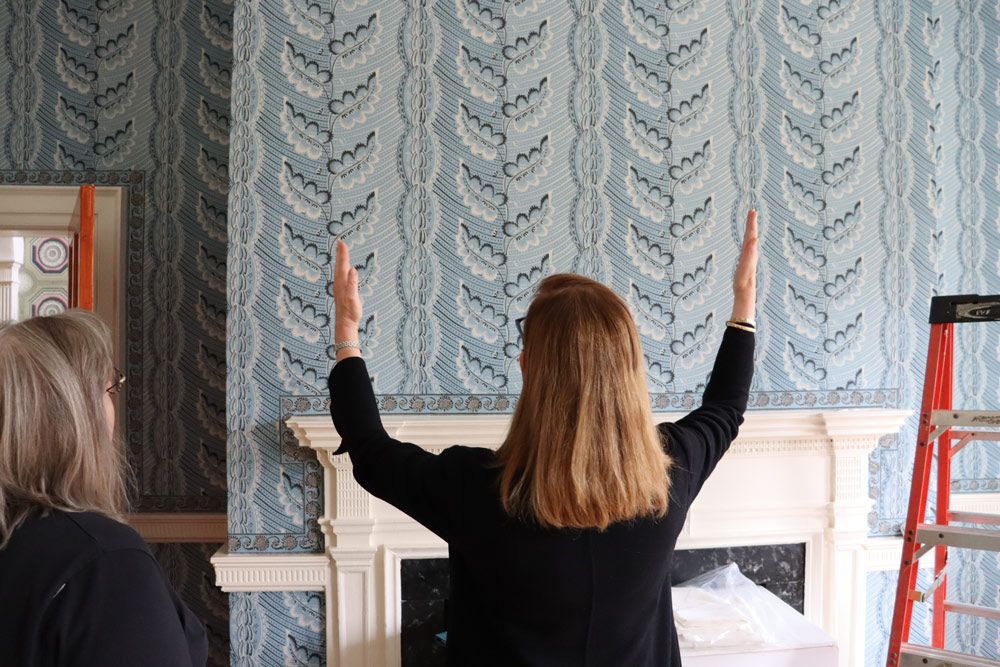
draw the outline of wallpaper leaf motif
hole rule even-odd
[[[322,594],[315,592],[287,592],[283,594],[284,603],[292,616],[297,621],[299,626],[317,632],[323,631],[326,618]]]
[[[465,387],[491,393],[510,390],[509,375],[520,351],[512,321],[522,313],[538,282],[550,271],[548,254],[522,272],[511,271],[512,250],[527,251],[538,246],[547,234],[553,204],[549,193],[538,191],[548,173],[555,147],[546,129],[551,123],[552,89],[546,63],[549,56],[550,34],[548,16],[535,17],[542,5],[535,2],[505,2],[496,10],[473,0],[456,0],[457,17],[466,33],[455,51],[455,61],[462,84],[455,121],[464,151],[457,153],[456,193],[467,215],[460,215],[456,235],[458,255],[475,280],[459,280],[456,298],[468,337],[460,335],[456,367]],[[518,20],[518,26],[533,25],[537,28],[512,28],[510,14]],[[502,287],[496,291],[488,290],[491,282]]]
[[[226,285],[226,270],[225,259],[216,255],[209,251],[203,243],[199,242],[198,247],[198,252],[196,258],[196,266],[202,280],[211,287],[220,293],[224,293]]]
[[[305,54],[296,50],[295,46],[290,41],[286,41],[282,59],[282,70],[298,92],[304,93],[311,98],[322,98],[326,87],[331,80],[331,72],[322,68],[317,61],[306,58]]]
[[[136,80],[133,72],[129,72],[124,80],[111,87],[106,88],[104,92],[95,97],[98,119],[104,118],[111,119],[123,114],[132,103],[135,95],[135,84]]]
[[[316,306],[303,300],[302,298],[293,296],[291,289],[286,284],[282,284],[279,294],[277,305],[278,317],[282,319],[285,326],[293,336],[299,337],[309,343],[317,343],[321,338],[326,339],[326,328],[329,323],[329,316],[318,310]]]
[[[669,250],[659,243],[654,241],[648,236],[642,235],[634,223],[630,221],[627,248],[629,255],[642,274],[647,275],[660,282],[666,277],[669,267],[673,261],[673,257]]]
[[[285,389],[291,392],[318,395],[323,393],[319,376],[315,369],[306,365],[303,360],[292,357],[291,353],[282,345],[281,350],[281,358],[278,365],[278,377],[283,382]]]
[[[216,206],[210,203],[204,194],[199,194],[199,199],[196,214],[197,219],[204,232],[211,238],[216,241],[224,242],[226,239],[226,229],[227,221],[225,208]]]
[[[668,119],[675,124],[676,132],[680,137],[687,137],[701,131],[712,111],[711,102],[711,85],[706,82],[698,92],[691,93],[689,97],[682,99],[668,110]]]
[[[212,141],[222,146],[228,146],[231,127],[230,119],[227,113],[212,106],[206,99],[202,98],[198,110],[198,118],[199,124],[204,134]]]
[[[309,120],[305,114],[297,113],[294,106],[286,99],[284,108],[281,114],[280,119],[289,144],[293,146],[295,152],[314,160],[320,158],[326,151],[331,138],[331,133],[321,128],[319,123]]]
[[[113,21],[123,17],[129,12],[134,9],[134,0],[95,0],[95,6],[100,13],[107,19]]]
[[[363,243],[368,235],[372,233],[379,219],[381,208],[378,202],[377,190],[368,194],[364,202],[358,205],[352,210],[346,210],[341,213],[339,220],[333,218],[328,226],[328,232],[331,237],[330,247],[334,247],[339,240],[348,240],[359,244]]]
[[[823,332],[828,317],[827,313],[819,310],[818,306],[797,293],[791,283],[787,281],[784,297],[784,302],[786,306],[786,310],[791,322],[795,326],[798,333],[812,339],[817,338]]]
[[[702,68],[706,66],[711,52],[712,43],[708,28],[704,28],[698,37],[677,46],[676,50],[668,51],[666,57],[667,62],[680,81],[686,81],[701,74]]]
[[[290,163],[286,162],[280,176],[281,192],[286,195],[287,201],[297,213],[300,213],[311,219],[319,219],[323,214],[326,206],[330,200],[330,193],[326,190],[321,188],[317,182],[307,179],[303,173],[295,172]]]
[[[381,87],[378,80],[377,72],[372,72],[364,83],[360,83],[353,89],[345,88],[339,97],[331,99],[328,106],[333,117],[331,125],[335,126],[339,124],[344,130],[349,130],[358,125],[364,124],[370,115],[374,113],[380,97]]]
[[[203,51],[201,60],[199,64],[200,71],[203,81],[213,94],[225,99],[229,99],[231,84],[231,71],[220,62],[213,60],[207,51]]]
[[[287,267],[292,268],[295,276],[304,278],[309,282],[315,283],[323,275],[331,260],[331,255],[321,250],[318,244],[309,242],[301,235],[296,235],[287,220],[283,220],[283,231],[279,239],[279,245]]]
[[[60,45],[56,65],[56,69],[65,84],[77,92],[84,94],[91,92],[96,84],[98,75],[96,69],[90,67],[86,60],[80,60],[69,54],[65,48]]]
[[[850,314],[864,277],[862,257],[848,253],[860,237],[864,219],[861,200],[851,197],[860,183],[865,162],[861,144],[833,153],[828,148],[851,138],[859,126],[862,103],[861,91],[848,89],[862,56],[862,45],[858,35],[849,35],[837,44],[831,37],[850,27],[856,13],[853,3],[836,0],[821,4],[814,19],[783,3],[781,29],[792,52],[783,57],[779,77],[786,95],[794,109],[783,113],[782,140],[787,154],[797,166],[785,168],[782,191],[797,223],[805,223],[806,229],[789,220],[783,239],[784,254],[791,268],[808,283],[822,283],[818,294],[786,285],[785,310],[799,332],[824,338],[816,359],[810,358],[808,349],[786,341],[785,366],[800,388],[819,387],[828,379],[823,371],[828,365],[843,366],[864,339],[862,321]],[[837,311],[845,311],[852,319],[837,323]],[[815,314],[821,312],[825,314],[820,322]],[[847,255],[831,262],[831,256]]]
[[[225,391],[226,370],[225,361],[224,356],[220,356],[211,351],[205,344],[200,344],[197,362],[202,376],[209,385],[220,391]]]
[[[287,633],[284,654],[285,659],[284,664],[291,667],[321,667],[326,664],[325,655],[312,649],[308,646],[299,643],[295,636]]]
[[[679,364],[682,368],[689,369],[704,362],[707,354],[713,349],[716,338],[713,313],[709,313],[703,323],[696,324],[693,328],[684,331],[671,343],[670,347],[673,357],[671,362],[674,367]]]
[[[98,24],[83,12],[69,6],[68,0],[60,0],[57,10],[57,16],[60,27],[68,38],[75,43],[84,47],[91,45],[95,35],[98,31]]]
[[[227,51],[231,50],[233,45],[233,28],[231,20],[220,13],[214,12],[205,0],[199,18],[200,25],[202,32],[214,46]]]
[[[301,526],[303,524],[304,506],[304,494],[302,484],[296,484],[287,473],[281,471],[277,491],[277,500],[281,503],[284,513],[290,517],[295,525]]]

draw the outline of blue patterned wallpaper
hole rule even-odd
[[[588,9],[551,0],[473,7],[459,0],[411,7],[356,0],[326,8],[314,3],[268,0],[237,4],[230,245],[230,547],[238,549],[316,549],[314,464],[297,452],[290,435],[272,426],[292,412],[325,412],[325,378],[331,366],[329,274],[332,248],[341,237],[353,244],[367,306],[362,335],[375,385],[385,412],[512,411],[520,382],[513,319],[523,313],[534,286],[552,271],[579,271],[600,277],[626,297],[636,316],[647,353],[650,387],[656,409],[690,409],[703,387],[730,303],[729,287],[744,211],[752,205],[762,211],[761,330],[753,406],[908,405],[915,394],[910,370],[935,275],[932,261],[912,262],[913,253],[927,251],[936,227],[929,190],[937,174],[928,131],[934,112],[927,14],[911,3],[668,3],[666,13],[630,1]],[[871,529],[893,532],[894,497],[880,498]]]
[[[141,319],[142,342],[142,386],[129,388],[140,418],[139,507],[150,510],[222,510],[225,504],[224,448],[225,430],[225,289],[226,195],[228,191],[229,87],[232,52],[232,6],[224,0],[161,0],[137,3],[132,0],[13,0],[0,4],[0,23],[7,46],[0,55],[0,81],[5,82],[0,107],[0,167],[80,174],[93,171],[134,170],[145,173],[145,199],[129,203],[145,207],[141,296],[141,308],[128,311],[129,320]]]
[[[330,272],[333,244],[342,237],[351,245],[366,305],[362,344],[384,412],[510,412],[520,387],[515,326],[539,280],[551,272],[574,271],[598,277],[627,299],[641,331],[656,410],[694,407],[706,380],[730,305],[729,286],[746,208],[761,211],[760,334],[752,407],[919,406],[930,295],[950,291],[1000,291],[999,218],[997,7],[972,0],[415,0],[236,0],[229,221],[228,448],[230,551],[319,550],[320,469],[281,424],[292,413],[326,413],[325,379],[332,363]],[[914,421],[896,438],[887,438],[870,459],[871,533],[894,535],[906,512]],[[234,663],[265,652],[277,662],[286,637],[262,630],[281,610],[253,595],[233,595]],[[973,333],[961,343],[981,361],[962,371],[957,401],[996,401],[998,338]],[[959,490],[996,488],[997,459],[978,450],[955,470]]]

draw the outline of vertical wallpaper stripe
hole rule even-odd
[[[605,0],[574,0],[573,7],[575,21],[570,35],[574,73],[570,103],[570,119],[577,131],[572,151],[574,168],[573,177],[577,190],[570,216],[574,229],[578,255],[572,271],[605,283],[611,283],[611,265],[604,252],[609,224],[605,186],[607,178],[607,147],[602,130],[606,111],[606,86],[600,73],[604,66],[606,31],[600,19]],[[643,143],[654,155],[669,145],[669,140],[651,128],[642,138],[636,133],[634,141]],[[639,131],[642,126],[636,116],[632,115],[626,121],[627,131]]]
[[[151,231],[151,253],[154,261],[152,303],[157,327],[149,333],[154,362],[165,370],[150,375],[151,394],[154,398],[147,441],[154,443],[153,455],[146,459],[147,467],[144,471],[154,493],[164,494],[184,482],[179,470],[179,457],[186,443],[186,427],[175,417],[184,392],[182,379],[177,364],[184,343],[183,332],[177,317],[183,292],[183,278],[178,270],[178,259],[185,249],[184,235],[180,233],[179,216],[184,198],[184,183],[177,177],[185,146],[179,116],[187,93],[179,71],[185,56],[185,37],[179,26],[186,6],[182,0],[158,0],[156,4],[157,29],[153,36],[152,51],[156,73],[153,77],[151,95],[154,119],[149,146],[152,158],[157,168],[151,180],[151,203],[158,223]],[[134,31],[134,24],[123,35]]]
[[[230,535],[246,533],[258,522],[258,510],[251,501],[257,484],[258,450],[253,444],[253,430],[257,422],[258,397],[253,372],[257,351],[258,324],[252,314],[257,294],[255,248],[258,238],[259,208],[258,195],[254,188],[259,168],[260,140],[257,129],[262,94],[257,70],[263,32],[258,3],[241,3],[236,6],[234,18],[234,51],[231,148],[231,166],[233,182],[229,197],[228,311],[227,344],[227,416],[228,420],[227,467],[230,499],[228,505]]]
[[[42,81],[37,68],[39,55],[44,37],[36,28],[41,0],[8,0],[8,10],[12,15],[12,21],[7,25],[6,42],[7,55],[12,67],[7,83],[8,94],[7,99],[8,116],[11,120],[4,135],[5,161],[19,168],[26,169],[35,168],[40,149],[39,127],[36,115],[40,106]]]
[[[439,209],[433,185],[438,169],[437,139],[432,129],[439,102],[438,86],[432,73],[438,53],[437,44],[439,34],[433,12],[435,0],[411,0],[407,5],[399,45],[405,70],[399,95],[406,126],[399,148],[401,174],[406,191],[398,212],[398,220],[405,248],[396,280],[405,313],[401,322],[397,345],[405,371],[401,393],[434,393],[438,390],[433,370],[437,354],[437,326],[432,315],[439,288],[439,266],[431,250],[439,225]],[[377,132],[373,132],[370,140],[377,141]]]
[[[731,240],[736,247],[741,247],[746,211],[753,209],[758,211],[759,223],[759,237],[766,241],[771,228],[768,204],[763,196],[763,190],[767,175],[766,151],[762,148],[760,139],[767,113],[761,82],[764,54],[760,41],[759,26],[761,3],[756,0],[729,0],[729,10],[733,32],[729,45],[728,58],[734,81],[729,100],[730,105],[729,114],[735,137],[729,160],[730,170],[736,186],[736,197],[729,215]],[[771,345],[770,314],[766,309],[760,308],[757,317],[759,328],[756,356],[758,360]],[[760,294],[767,294],[772,287],[769,256],[763,251],[759,257],[758,288]],[[769,386],[769,368],[757,363],[753,388]]]

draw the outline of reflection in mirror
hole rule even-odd
[[[0,237],[0,320],[24,320],[32,317],[58,314],[69,308],[69,261],[71,240],[66,237],[48,235],[23,237],[10,236]]]
[[[93,194],[84,196],[84,189],[77,185],[55,186],[21,186],[0,186],[0,320],[18,319],[57,314],[75,305],[92,303],[93,311],[111,328],[114,364],[125,369],[124,318],[125,286],[123,188],[85,186]],[[124,405],[125,395],[114,395],[117,413]],[[124,436],[125,419],[116,419],[116,429]],[[93,223],[83,223],[86,233],[81,235],[81,220],[89,216]]]
[[[61,312],[75,304],[74,289],[81,293],[80,270],[92,270],[88,291],[93,294],[93,310],[112,330],[116,364],[124,366],[124,298],[123,187],[90,187],[92,209],[86,204],[81,187],[77,185],[55,186],[0,186],[0,319],[22,319]],[[80,248],[90,246],[80,241],[81,220],[85,210],[92,210],[92,250],[89,258],[80,258]]]

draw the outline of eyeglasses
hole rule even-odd
[[[524,335],[523,324],[526,318],[526,316],[515,319],[515,325],[521,338],[524,339]]]
[[[113,395],[121,392],[126,379],[125,375],[115,368],[115,373],[116,379],[106,391],[108,393]]]

